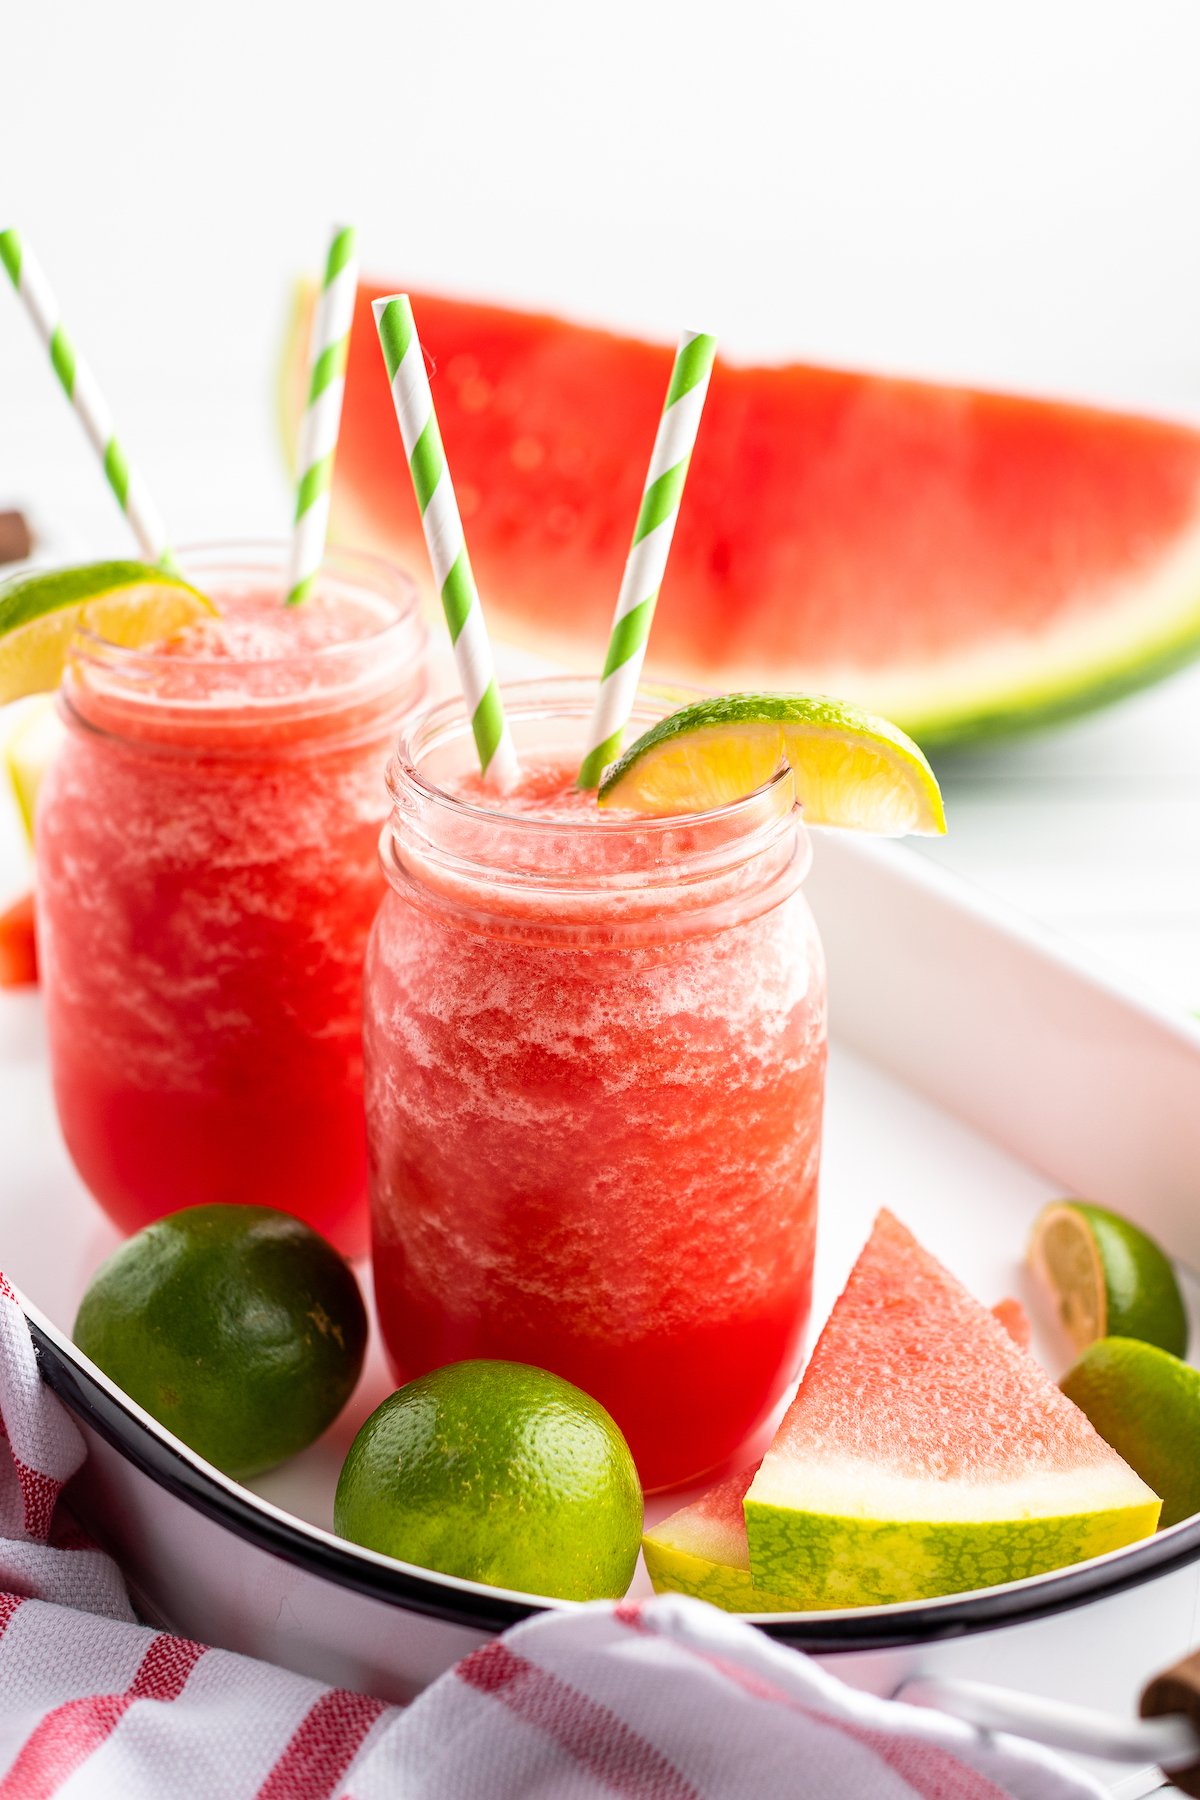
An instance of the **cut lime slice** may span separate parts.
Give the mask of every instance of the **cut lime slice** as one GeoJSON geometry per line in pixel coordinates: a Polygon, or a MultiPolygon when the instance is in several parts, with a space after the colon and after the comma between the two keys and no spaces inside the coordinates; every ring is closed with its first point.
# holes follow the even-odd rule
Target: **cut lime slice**
{"type": "Polygon", "coordinates": [[[109,562],[16,576],[0,585],[0,703],[54,689],[62,676],[70,640],[82,626],[113,644],[132,649],[164,639],[197,618],[216,611],[211,602],[183,580],[147,563],[109,562]]]}
{"type": "Polygon", "coordinates": [[[4,745],[4,761],[18,809],[31,845],[33,840],[35,809],[43,777],[60,744],[64,731],[54,699],[40,694],[21,710],[19,719],[4,745]]]}
{"type": "Polygon", "coordinates": [[[790,765],[806,822],[888,835],[945,833],[944,809],[936,778],[920,749],[896,725],[829,697],[743,693],[696,702],[660,721],[631,746],[608,771],[599,789],[598,804],[660,816],[707,811],[745,797],[769,781],[785,762],[790,765]]]}
{"type": "Polygon", "coordinates": [[[1100,1338],[1118,1337],[1145,1341],[1181,1358],[1186,1352],[1188,1329],[1186,1310],[1175,1271],[1161,1247],[1132,1221],[1099,1206],[1075,1199],[1067,1199],[1047,1205],[1036,1220],[1029,1248],[1029,1262],[1053,1300],[1062,1324],[1076,1351],[1082,1351],[1100,1338]]]}

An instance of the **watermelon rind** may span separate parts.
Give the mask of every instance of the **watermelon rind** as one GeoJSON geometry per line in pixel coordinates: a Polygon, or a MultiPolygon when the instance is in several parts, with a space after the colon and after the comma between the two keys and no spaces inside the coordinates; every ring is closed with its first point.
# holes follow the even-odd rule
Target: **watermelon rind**
{"type": "Polygon", "coordinates": [[[1088,1485],[1082,1473],[1069,1481],[1076,1498],[1061,1493],[1062,1512],[1020,1512],[1021,1497],[986,1487],[949,1494],[959,1483],[911,1483],[915,1490],[925,1489],[926,1516],[915,1491],[892,1499],[891,1515],[871,1516],[869,1494],[879,1477],[868,1467],[846,1472],[850,1493],[861,1497],[862,1509],[817,1510],[797,1487],[775,1491],[767,1481],[746,1497],[745,1516],[753,1581],[768,1590],[803,1587],[810,1609],[883,1605],[938,1597],[1020,1580],[1113,1551],[1154,1533],[1162,1504],[1136,1476],[1114,1478],[1109,1471],[1089,1471],[1095,1505],[1080,1491],[1088,1485]],[[954,1501],[977,1516],[946,1517],[954,1501]]]}
{"type": "Polygon", "coordinates": [[[753,1587],[741,1503],[759,1465],[754,1464],[727,1478],[643,1533],[643,1558],[655,1591],[689,1594],[731,1612],[792,1612],[807,1608],[807,1600],[795,1594],[789,1599],[753,1587]]]}
{"type": "Polygon", "coordinates": [[[659,1593],[676,1592],[698,1598],[729,1612],[748,1613],[786,1613],[809,1610],[811,1603],[807,1597],[784,1598],[754,1587],[749,1570],[705,1559],[674,1547],[650,1533],[643,1538],[643,1556],[654,1590],[659,1593]]]}

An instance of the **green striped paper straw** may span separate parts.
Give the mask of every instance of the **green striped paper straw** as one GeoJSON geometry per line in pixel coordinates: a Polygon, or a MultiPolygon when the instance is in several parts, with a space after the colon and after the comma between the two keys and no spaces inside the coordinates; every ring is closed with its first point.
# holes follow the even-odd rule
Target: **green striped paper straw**
{"type": "Polygon", "coordinates": [[[15,229],[0,230],[0,259],[49,352],[51,364],[103,465],[108,483],[132,528],[144,557],[172,571],[176,568],[161,517],[137,471],[131,466],[114,431],[111,415],[90,368],[78,354],[60,322],[60,310],[55,295],[36,256],[15,229]]]}
{"type": "Polygon", "coordinates": [[[588,791],[599,786],[604,768],[618,757],[639,681],[658,593],[662,582],[715,355],[716,339],[708,334],[685,332],[680,340],[648,470],[639,513],[620,588],[598,695],[589,728],[586,753],[575,785],[588,791]]]}
{"type": "Polygon", "coordinates": [[[495,678],[493,657],[435,412],[430,385],[409,298],[402,294],[374,300],[373,311],[430,558],[452,640],[460,682],[470,715],[481,770],[502,788],[510,786],[520,773],[495,678]]]}
{"type": "Polygon", "coordinates": [[[330,242],[320,296],[315,311],[311,343],[308,399],[300,436],[299,477],[287,576],[287,605],[303,602],[313,590],[323,557],[328,526],[331,484],[342,408],[346,368],[357,286],[356,231],[350,226],[336,226],[330,242]]]}

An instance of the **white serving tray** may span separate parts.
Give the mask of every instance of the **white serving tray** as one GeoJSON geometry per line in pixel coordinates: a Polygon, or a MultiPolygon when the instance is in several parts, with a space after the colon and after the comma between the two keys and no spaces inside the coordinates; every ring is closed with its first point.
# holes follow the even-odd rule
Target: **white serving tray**
{"type": "MultiPolygon", "coordinates": [[[[833,1031],[814,1320],[820,1324],[881,1204],[887,1204],[987,1303],[1014,1292],[1047,1324],[1021,1265],[1032,1216],[1051,1195],[1078,1192],[1141,1218],[1185,1265],[1200,1266],[1200,1028],[1113,985],[1048,935],[904,847],[819,834],[810,891],[829,955],[833,1031]]],[[[217,1475],[121,1398],[71,1350],[67,1334],[88,1276],[119,1239],[74,1176],[57,1131],[49,1089],[38,996],[0,994],[0,1267],[27,1297],[42,1333],[46,1374],[83,1419],[91,1453],[78,1504],[120,1555],[144,1611],[180,1631],[383,1695],[406,1697],[522,1608],[504,1593],[421,1573],[343,1545],[329,1533],[335,1476],[354,1430],[390,1387],[377,1346],[344,1418],[300,1459],[243,1489],[217,1475]]],[[[810,1647],[848,1680],[885,1694],[914,1671],[970,1677],[1130,1714],[1143,1679],[1190,1649],[1199,1590],[1200,1520],[1091,1564],[984,1594],[908,1607],[770,1621],[771,1632],[810,1647]]],[[[1107,1767],[1110,1791],[1126,1800],[1155,1789],[1158,1775],[1107,1767]]],[[[1049,1328],[1037,1330],[1034,1349],[1054,1371],[1068,1361],[1068,1346],[1049,1328]]],[[[686,1495],[656,1501],[651,1517],[675,1508],[686,1495]]]]}

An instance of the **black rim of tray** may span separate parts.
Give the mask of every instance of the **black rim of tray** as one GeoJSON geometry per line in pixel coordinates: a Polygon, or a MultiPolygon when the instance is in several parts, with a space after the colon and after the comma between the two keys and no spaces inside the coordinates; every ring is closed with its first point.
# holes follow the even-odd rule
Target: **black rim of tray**
{"type": "MultiPolygon", "coordinates": [[[[32,1317],[29,1323],[45,1381],[71,1411],[157,1485],[248,1542],[300,1568],[369,1597],[463,1627],[497,1633],[544,1609],[538,1603],[478,1588],[462,1588],[398,1564],[381,1564],[300,1522],[278,1516],[249,1491],[231,1491],[140,1420],[32,1317]]],[[[1182,1567],[1200,1556],[1200,1514],[1186,1524],[1132,1546],[1108,1560],[1065,1569],[1028,1586],[1018,1584],[957,1598],[819,1618],[768,1617],[753,1621],[770,1637],[799,1649],[822,1653],[900,1647],[1028,1622],[1113,1595],[1182,1567]]]]}

